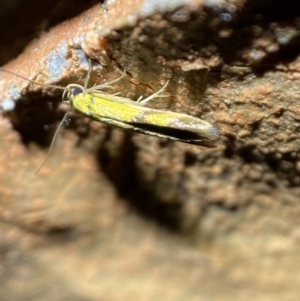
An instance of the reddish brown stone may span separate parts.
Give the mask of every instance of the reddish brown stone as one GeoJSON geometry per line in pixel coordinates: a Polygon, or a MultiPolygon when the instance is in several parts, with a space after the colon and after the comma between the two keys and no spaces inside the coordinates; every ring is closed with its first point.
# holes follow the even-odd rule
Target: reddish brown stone
{"type": "Polygon", "coordinates": [[[134,99],[154,92],[169,78],[168,97],[150,101],[149,106],[183,112],[202,118],[219,127],[220,137],[217,149],[209,149],[126,132],[93,122],[73,114],[70,129],[62,132],[47,163],[37,176],[34,172],[46,156],[56,123],[67,109],[61,103],[61,91],[29,82],[6,73],[0,73],[0,99],[3,115],[0,120],[1,153],[0,158],[0,271],[3,275],[0,296],[7,300],[172,300],[295,300],[299,299],[299,201],[300,195],[299,118],[299,6],[296,2],[230,1],[117,1],[100,4],[46,32],[23,51],[18,58],[8,63],[5,68],[41,83],[65,86],[69,83],[82,83],[86,75],[88,57],[95,60],[90,85],[115,78],[125,69],[128,76],[115,87],[115,92],[134,99]]]}

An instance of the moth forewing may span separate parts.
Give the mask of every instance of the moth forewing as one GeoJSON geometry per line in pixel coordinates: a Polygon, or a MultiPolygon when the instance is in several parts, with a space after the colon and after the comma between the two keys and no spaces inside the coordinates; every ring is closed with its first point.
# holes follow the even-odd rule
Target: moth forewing
{"type": "Polygon", "coordinates": [[[145,107],[145,103],[136,102],[128,98],[97,92],[92,94],[78,93],[72,100],[73,107],[87,116],[96,120],[114,125],[123,128],[146,134],[198,145],[209,147],[215,147],[214,143],[218,138],[218,132],[216,128],[209,123],[201,119],[185,114],[145,107]]]}
{"type": "Polygon", "coordinates": [[[87,116],[97,120],[103,119],[104,117],[116,120],[123,122],[128,123],[133,120],[134,117],[138,115],[141,109],[139,105],[135,106],[135,102],[129,99],[121,97],[109,95],[102,93],[97,93],[97,95],[91,94],[84,94],[82,93],[77,95],[73,100],[72,104],[74,108],[87,116]]]}
{"type": "Polygon", "coordinates": [[[145,129],[148,124],[148,132],[150,129],[154,130],[162,135],[166,138],[192,144],[200,145],[208,147],[214,147],[216,142],[219,137],[217,129],[209,123],[203,120],[186,114],[159,110],[151,109],[149,110],[145,110],[145,114],[140,114],[135,123],[136,126],[138,122],[145,129]],[[152,127],[155,126],[155,129],[152,127]]]}

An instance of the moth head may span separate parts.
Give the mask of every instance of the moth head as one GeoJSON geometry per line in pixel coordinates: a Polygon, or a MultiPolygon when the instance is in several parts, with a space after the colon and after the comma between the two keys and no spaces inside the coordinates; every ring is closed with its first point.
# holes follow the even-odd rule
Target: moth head
{"type": "Polygon", "coordinates": [[[66,88],[64,92],[63,91],[62,100],[65,101],[70,101],[72,103],[77,94],[83,93],[84,89],[84,87],[80,85],[76,84],[69,84],[66,88]]]}

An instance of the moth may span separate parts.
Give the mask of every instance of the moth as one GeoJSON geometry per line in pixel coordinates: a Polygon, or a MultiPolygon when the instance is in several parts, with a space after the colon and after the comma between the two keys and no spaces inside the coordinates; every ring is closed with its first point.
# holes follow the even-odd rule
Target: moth
{"type": "Polygon", "coordinates": [[[120,80],[124,75],[110,82],[90,88],[86,88],[87,83],[90,75],[90,67],[84,86],[73,84],[67,86],[64,94],[73,107],[78,111],[91,119],[126,129],[145,134],[182,142],[209,147],[214,147],[219,137],[217,128],[202,119],[190,115],[164,110],[150,108],[145,106],[152,98],[160,97],[168,84],[168,82],[158,91],[143,100],[134,101],[128,98],[104,92],[103,89],[110,87],[110,85],[120,80]]]}
{"type": "MultiPolygon", "coordinates": [[[[113,94],[103,91],[111,86],[125,76],[125,72],[118,78],[112,81],[89,88],[87,87],[92,69],[92,65],[89,59],[89,69],[83,86],[78,84],[68,84],[65,88],[57,86],[41,84],[10,71],[0,67],[0,71],[8,72],[36,84],[44,86],[52,87],[64,90],[62,98],[69,103],[79,112],[91,119],[121,128],[134,131],[140,133],[196,145],[208,147],[215,147],[215,144],[219,137],[217,128],[211,124],[199,118],[186,114],[165,110],[150,108],[145,105],[152,99],[159,97],[163,97],[162,92],[166,89],[168,82],[159,90],[146,98],[135,101],[129,98],[118,96],[119,93],[113,94]]],[[[69,110],[68,111],[57,129],[49,149],[48,155],[43,163],[38,170],[42,167],[51,151],[55,140],[66,117],[69,110]]]]}

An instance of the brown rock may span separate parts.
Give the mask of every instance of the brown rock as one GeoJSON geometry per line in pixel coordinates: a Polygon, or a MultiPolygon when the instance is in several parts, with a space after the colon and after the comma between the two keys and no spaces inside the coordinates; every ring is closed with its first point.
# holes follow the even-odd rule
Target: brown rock
{"type": "MultiPolygon", "coordinates": [[[[219,127],[220,137],[217,149],[209,149],[126,132],[93,122],[73,114],[70,126],[57,141],[51,156],[38,175],[33,174],[46,155],[55,126],[67,108],[61,104],[61,91],[52,87],[40,86],[6,73],[0,73],[1,134],[0,193],[0,272],[3,278],[0,293],[7,300],[171,300],[283,300],[299,300],[299,200],[300,194],[299,141],[299,16],[299,4],[292,1],[278,2],[246,1],[126,1],[116,0],[98,4],[44,33],[3,67],[40,83],[64,86],[70,83],[83,83],[88,68],[87,57],[94,59],[90,84],[101,83],[118,77],[125,69],[128,76],[114,87],[116,92],[133,99],[153,93],[169,78],[168,97],[151,101],[148,106],[182,112],[200,117],[219,127]]],[[[3,62],[9,51],[1,50],[3,62]]],[[[12,53],[21,47],[13,46],[12,53]]]]}

